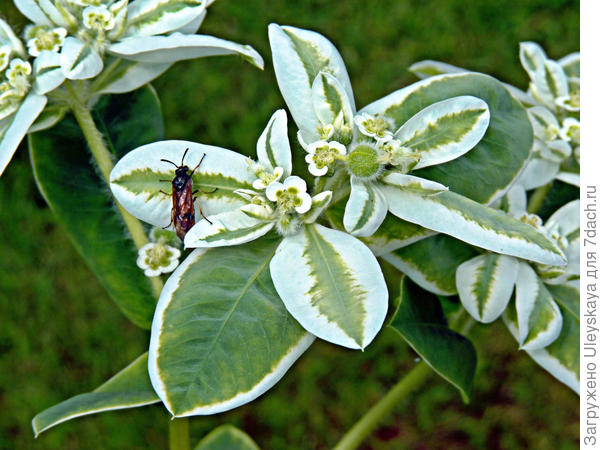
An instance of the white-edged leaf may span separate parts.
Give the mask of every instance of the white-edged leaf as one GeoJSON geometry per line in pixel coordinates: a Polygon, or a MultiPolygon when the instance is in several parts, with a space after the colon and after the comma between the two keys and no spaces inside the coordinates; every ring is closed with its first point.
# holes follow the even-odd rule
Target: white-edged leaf
{"type": "Polygon", "coordinates": [[[230,410],[253,400],[271,388],[285,373],[314,340],[287,312],[275,290],[269,272],[269,262],[281,240],[272,236],[267,236],[244,246],[194,250],[166,281],[157,305],[152,327],[149,354],[149,372],[153,387],[169,411],[175,416],[208,415],[230,410]]]}
{"type": "Polygon", "coordinates": [[[578,173],[566,172],[559,172],[555,177],[556,179],[571,185],[578,187],[580,187],[580,176],[578,173]]]}
{"type": "Polygon", "coordinates": [[[552,232],[557,232],[563,236],[567,236],[580,228],[580,219],[579,215],[580,205],[580,200],[574,200],[564,205],[553,213],[544,224],[545,228],[552,232]]]}
{"type": "Polygon", "coordinates": [[[526,92],[514,86],[507,83],[502,83],[504,87],[508,90],[513,97],[525,106],[534,106],[539,105],[538,101],[528,92],[526,92]]]}
{"type": "Polygon", "coordinates": [[[248,242],[261,237],[274,227],[274,222],[268,222],[251,217],[240,210],[235,210],[213,215],[208,217],[208,220],[202,220],[197,223],[189,230],[185,236],[185,248],[232,246],[248,242]]]}
{"type": "Polygon", "coordinates": [[[346,233],[314,224],[304,227],[300,233],[284,238],[270,264],[273,282],[287,309],[305,329],[320,338],[346,347],[364,349],[373,339],[383,324],[388,306],[388,293],[384,278],[376,259],[369,249],[357,239],[346,233]]]}
{"type": "Polygon", "coordinates": [[[62,70],[61,63],[61,58],[59,54],[55,52],[44,50],[34,59],[33,70],[35,74],[34,89],[40,95],[44,94],[53,90],[62,84],[65,79],[65,75],[62,70]]]}
{"type": "Polygon", "coordinates": [[[229,424],[225,424],[220,426],[213,430],[205,436],[202,439],[193,450],[260,450],[256,443],[252,439],[250,436],[241,430],[229,424]]]}
{"type": "Polygon", "coordinates": [[[196,204],[196,218],[198,222],[201,217],[198,208],[199,203],[205,216],[209,216],[236,209],[245,204],[244,200],[233,191],[240,189],[250,189],[255,177],[245,156],[222,148],[187,141],[169,140],[152,143],[139,147],[125,155],[115,166],[111,173],[110,186],[113,193],[121,205],[136,217],[157,227],[166,227],[171,221],[172,198],[170,181],[175,177],[175,166],[160,160],[167,159],[179,165],[186,149],[190,148],[183,163],[191,169],[195,168],[204,154],[206,155],[193,176],[194,189],[200,190],[196,204]]]}
{"type": "Polygon", "coordinates": [[[261,165],[272,172],[277,167],[281,167],[283,170],[282,178],[285,179],[291,175],[292,167],[292,161],[291,150],[288,136],[287,117],[285,110],[281,109],[273,114],[268,123],[265,129],[259,138],[256,145],[258,160],[261,165]]]}
{"type": "Polygon", "coordinates": [[[323,72],[319,72],[315,78],[312,85],[312,96],[313,108],[317,117],[322,124],[333,124],[340,113],[342,113],[346,124],[352,126],[354,112],[350,100],[346,91],[339,81],[329,73],[323,72]]]}
{"type": "Polygon", "coordinates": [[[173,64],[169,63],[143,63],[122,59],[116,59],[112,64],[108,65],[101,75],[94,80],[91,89],[95,94],[124,93],[132,91],[152,81],[166,71],[173,64]]]}
{"type": "Polygon", "coordinates": [[[407,190],[398,186],[384,185],[381,188],[387,200],[389,211],[400,218],[432,230],[447,234],[469,243],[498,253],[510,255],[546,264],[562,265],[566,263],[564,256],[559,248],[543,234],[530,225],[523,223],[507,214],[475,202],[465,197],[449,191],[441,192],[435,195],[422,195],[415,189],[407,190]]]}
{"type": "Polygon", "coordinates": [[[273,64],[279,88],[297,126],[311,142],[318,140],[316,129],[320,124],[313,108],[312,96],[312,85],[319,72],[327,72],[337,79],[346,91],[353,111],[355,110],[354,99],[350,81],[343,60],[334,45],[328,40],[318,33],[289,26],[281,26],[271,23],[269,27],[269,38],[273,60],[273,64]]]}
{"type": "Polygon", "coordinates": [[[16,113],[11,116],[12,120],[1,136],[0,141],[0,176],[1,176],[28,130],[43,110],[47,102],[47,98],[31,91],[23,101],[16,113]]]}
{"type": "Polygon", "coordinates": [[[441,101],[428,106],[422,110],[402,125],[394,135],[403,145],[421,153],[421,158],[414,169],[440,164],[457,158],[470,150],[480,141],[488,127],[490,118],[489,108],[483,100],[470,96],[460,96],[441,101]]]}
{"type": "Polygon", "coordinates": [[[78,395],[51,407],[36,415],[31,422],[36,437],[41,433],[54,426],[71,419],[100,412],[124,409],[147,405],[159,402],[160,400],[153,390],[147,371],[148,359],[147,353],[144,353],[127,366],[96,389],[90,392],[78,395]]]}
{"type": "MultiPolygon", "coordinates": [[[[200,28],[206,16],[207,10],[206,12],[206,8],[201,14],[196,17],[196,18],[185,25],[173,31],[175,32],[179,32],[183,34],[196,34],[200,28]]],[[[209,6],[210,4],[205,5],[209,6]]]]}
{"type": "Polygon", "coordinates": [[[421,79],[424,79],[433,76],[450,73],[470,72],[468,70],[446,63],[433,60],[424,60],[413,64],[407,69],[421,79]]]}
{"type": "Polygon", "coordinates": [[[79,39],[69,35],[65,40],[62,47],[60,55],[60,62],[63,73],[66,78],[76,80],[92,78],[99,74],[103,68],[103,63],[102,59],[98,53],[92,46],[85,43],[79,39]]]}
{"type": "Polygon", "coordinates": [[[351,179],[351,192],[345,209],[343,221],[344,227],[348,232],[356,236],[371,236],[379,227],[386,217],[388,208],[385,198],[375,184],[368,182],[363,182],[353,177],[351,179]]]}
{"type": "Polygon", "coordinates": [[[307,224],[315,222],[325,210],[326,210],[330,203],[332,198],[332,191],[324,191],[312,197],[311,209],[306,213],[302,215],[302,221],[307,224]]]}
{"type": "Polygon", "coordinates": [[[461,302],[470,315],[480,322],[485,323],[493,322],[502,314],[510,300],[516,280],[519,266],[518,260],[510,256],[487,253],[471,259],[460,265],[456,272],[456,285],[461,302]]]}
{"type": "Polygon", "coordinates": [[[560,97],[568,96],[569,92],[568,81],[563,69],[559,64],[551,60],[546,60],[543,65],[537,68],[533,80],[532,87],[533,95],[551,109],[555,110],[555,100],[560,97]]]}
{"type": "Polygon", "coordinates": [[[530,190],[547,184],[554,179],[559,171],[560,167],[558,163],[537,157],[533,157],[528,163],[517,179],[516,184],[521,185],[526,190],[530,190]]]}
{"type": "Polygon", "coordinates": [[[580,78],[580,52],[576,52],[567,55],[557,61],[563,69],[568,77],[575,77],[580,78]]]}
{"type": "Polygon", "coordinates": [[[29,19],[36,24],[67,27],[69,25],[57,9],[51,0],[14,0],[15,5],[19,10],[24,15],[29,19]]]}
{"type": "Polygon", "coordinates": [[[519,56],[523,67],[527,72],[532,80],[534,79],[536,71],[541,67],[542,67],[547,58],[545,52],[537,43],[531,42],[521,42],[519,46],[519,56]]]}
{"type": "Polygon", "coordinates": [[[128,4],[127,17],[125,36],[148,36],[168,33],[179,29],[194,21],[205,14],[206,8],[206,2],[192,2],[184,0],[136,0],[128,4]]]}
{"type": "Polygon", "coordinates": [[[527,112],[530,119],[535,136],[543,141],[549,141],[557,137],[560,126],[556,117],[553,113],[543,106],[535,106],[527,109],[527,112]]]}
{"type": "Polygon", "coordinates": [[[527,263],[520,262],[516,284],[516,306],[519,334],[519,343],[522,349],[529,350],[535,350],[543,348],[549,345],[559,336],[563,321],[560,310],[545,285],[538,277],[535,272],[527,263]]]}
{"type": "Polygon", "coordinates": [[[167,36],[130,37],[111,45],[108,49],[109,53],[125,59],[148,63],[171,63],[183,60],[222,55],[239,55],[257,67],[262,69],[264,65],[262,57],[250,45],[244,45],[206,35],[187,35],[176,32],[167,36]]]}
{"type": "Polygon", "coordinates": [[[66,105],[57,104],[53,104],[45,108],[42,112],[37,118],[35,122],[29,127],[28,133],[32,133],[40,131],[45,130],[52,127],[62,120],[64,116],[68,109],[66,105]]]}
{"type": "Polygon", "coordinates": [[[525,190],[522,185],[516,184],[509,189],[506,194],[504,198],[506,199],[507,207],[507,212],[514,216],[519,216],[526,212],[527,202],[527,198],[525,190]]]}
{"type": "MultiPolygon", "coordinates": [[[[563,325],[559,337],[551,344],[543,349],[527,351],[528,355],[539,365],[560,381],[579,394],[580,390],[580,333],[579,288],[564,286],[548,286],[560,308],[563,319],[563,325]]],[[[518,340],[519,333],[515,303],[511,302],[502,318],[513,336],[518,340]]]]}
{"type": "Polygon", "coordinates": [[[388,185],[400,188],[404,191],[413,191],[422,195],[435,195],[448,190],[448,188],[436,182],[415,176],[395,172],[391,172],[386,175],[381,180],[384,185],[388,185]]]}

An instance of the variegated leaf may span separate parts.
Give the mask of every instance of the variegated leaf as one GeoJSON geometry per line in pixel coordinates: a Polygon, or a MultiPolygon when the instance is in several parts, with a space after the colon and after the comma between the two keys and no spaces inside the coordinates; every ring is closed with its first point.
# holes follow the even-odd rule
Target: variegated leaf
{"type": "Polygon", "coordinates": [[[24,15],[34,23],[43,25],[68,27],[69,23],[65,19],[60,13],[52,1],[48,0],[14,0],[15,5],[19,10],[24,15]]]}
{"type": "Polygon", "coordinates": [[[487,253],[469,260],[460,265],[456,272],[456,285],[461,302],[472,317],[483,323],[490,323],[497,319],[505,309],[511,297],[517,277],[519,264],[517,259],[509,256],[487,253]]]}
{"type": "Polygon", "coordinates": [[[35,122],[29,127],[28,133],[32,133],[48,129],[52,127],[61,121],[65,115],[69,107],[59,104],[53,104],[45,108],[42,112],[37,118],[35,122]]]}
{"type": "Polygon", "coordinates": [[[442,62],[431,60],[424,60],[413,64],[407,69],[421,79],[430,78],[428,77],[444,74],[452,73],[469,72],[468,70],[442,62]]]}
{"type": "MultiPolygon", "coordinates": [[[[530,357],[553,376],[579,394],[580,390],[580,326],[579,289],[566,286],[552,286],[548,287],[559,306],[563,319],[562,329],[557,339],[547,347],[541,349],[527,351],[530,357]]],[[[519,333],[515,303],[511,301],[503,317],[508,328],[515,338],[519,340],[519,333]]]]}
{"type": "Polygon", "coordinates": [[[346,92],[353,112],[355,110],[354,99],[351,84],[343,60],[334,45],[328,40],[318,33],[289,26],[280,26],[276,24],[269,24],[269,38],[273,60],[273,64],[279,88],[297,126],[312,141],[316,141],[318,137],[316,130],[320,124],[313,108],[312,95],[312,85],[319,72],[327,72],[337,79],[346,92]]]}
{"type": "Polygon", "coordinates": [[[421,195],[435,195],[448,190],[448,188],[436,182],[426,179],[396,172],[390,172],[381,179],[382,185],[386,185],[399,188],[404,191],[411,192],[415,192],[421,195]]]}
{"type": "Polygon", "coordinates": [[[556,244],[534,228],[504,213],[473,201],[468,198],[449,191],[439,193],[431,196],[428,191],[421,193],[414,187],[409,190],[387,184],[381,187],[388,203],[389,211],[398,217],[438,232],[444,233],[469,243],[498,253],[510,255],[546,264],[562,265],[566,263],[564,256],[556,244]]]}
{"type": "Polygon", "coordinates": [[[266,236],[257,241],[242,246],[207,249],[198,249],[191,253],[166,282],[158,302],[153,322],[149,354],[149,373],[154,389],[173,416],[207,415],[230,410],[253,400],[271,388],[285,373],[314,340],[287,312],[275,290],[269,272],[269,263],[280,241],[280,237],[266,236]]]}
{"type": "Polygon", "coordinates": [[[309,224],[315,222],[325,210],[326,210],[330,203],[332,198],[332,191],[323,191],[312,198],[311,209],[306,213],[302,215],[302,220],[305,224],[309,224]]]}
{"type": "Polygon", "coordinates": [[[61,66],[60,55],[54,52],[44,50],[35,59],[33,65],[33,70],[35,74],[34,91],[41,95],[53,90],[63,83],[65,79],[65,76],[61,66]]]}
{"type": "Polygon", "coordinates": [[[116,58],[111,63],[107,63],[106,69],[94,80],[90,90],[96,94],[123,93],[132,91],[152,81],[166,71],[171,65],[171,63],[141,63],[124,59],[116,58]]]}
{"type": "Polygon", "coordinates": [[[542,67],[547,58],[545,53],[541,46],[533,42],[521,42],[519,46],[519,56],[523,67],[527,72],[532,80],[533,79],[538,68],[542,67]]]}
{"type": "Polygon", "coordinates": [[[206,1],[190,0],[135,0],[128,5],[126,28],[124,36],[148,36],[168,33],[177,30],[200,17],[204,15],[206,7],[206,1]]]}
{"type": "Polygon", "coordinates": [[[20,143],[32,125],[43,110],[47,102],[47,97],[30,92],[14,115],[5,119],[10,125],[2,124],[7,127],[0,135],[0,177],[12,158],[20,143]]]}
{"type": "Polygon", "coordinates": [[[196,218],[200,220],[199,204],[205,216],[209,216],[236,209],[246,203],[234,191],[238,189],[249,189],[256,177],[251,170],[247,158],[240,154],[222,148],[185,141],[170,140],[157,142],[139,147],[125,155],[115,166],[111,174],[111,190],[121,205],[136,217],[157,227],[165,227],[170,224],[172,203],[170,182],[175,176],[175,166],[181,164],[184,152],[190,148],[183,163],[191,169],[195,168],[205,154],[204,159],[193,175],[194,188],[200,190],[196,204],[196,218]],[[160,160],[170,160],[173,164],[160,160]]]}
{"type": "Polygon", "coordinates": [[[385,260],[404,273],[417,284],[428,291],[440,295],[448,296],[457,294],[455,275],[457,268],[460,264],[478,254],[475,248],[463,242],[446,235],[439,234],[421,240],[381,256],[385,260]]]}
{"type": "Polygon", "coordinates": [[[370,236],[375,233],[386,217],[388,208],[385,198],[379,189],[375,184],[367,182],[363,182],[353,177],[351,180],[351,192],[345,209],[343,221],[344,227],[348,232],[356,236],[370,236]]]}
{"type": "Polygon", "coordinates": [[[555,109],[555,99],[569,95],[568,81],[563,69],[558,63],[550,60],[546,60],[543,65],[537,68],[533,79],[531,88],[535,97],[547,106],[554,110],[555,109]]]}
{"type": "Polygon", "coordinates": [[[470,150],[481,140],[489,124],[490,116],[488,106],[483,100],[470,96],[460,96],[441,101],[426,107],[403,124],[395,134],[395,138],[401,141],[402,145],[417,151],[421,154],[421,158],[414,168],[415,170],[421,168],[444,163],[457,158],[470,150]]]}
{"type": "Polygon", "coordinates": [[[559,309],[545,285],[538,277],[535,272],[528,264],[520,262],[516,284],[516,305],[519,334],[519,342],[522,349],[529,350],[535,350],[543,348],[552,343],[559,336],[563,320],[559,309]]]}
{"type": "Polygon", "coordinates": [[[576,52],[565,56],[558,60],[559,65],[563,68],[567,77],[573,77],[580,78],[580,52],[576,52]]]}
{"type": "Polygon", "coordinates": [[[550,141],[558,137],[558,133],[560,126],[557,119],[553,113],[543,106],[536,106],[526,109],[531,122],[535,136],[545,142],[550,141]]]}
{"type": "Polygon", "coordinates": [[[431,77],[401,89],[361,109],[358,113],[379,114],[385,117],[393,129],[397,129],[425,107],[451,97],[464,96],[473,96],[486,102],[490,112],[490,121],[486,133],[473,149],[460,157],[439,166],[431,166],[415,171],[414,175],[432,180],[447,186],[454,192],[464,195],[481,203],[488,203],[501,196],[515,180],[529,158],[533,139],[532,132],[525,110],[501,83],[486,75],[474,73],[457,73],[431,77]]]}
{"type": "Polygon", "coordinates": [[[521,186],[526,190],[530,190],[547,184],[554,179],[559,171],[560,167],[558,163],[535,157],[533,157],[519,176],[516,183],[521,186]]]}
{"type": "Polygon", "coordinates": [[[281,109],[273,114],[268,123],[265,129],[257,141],[256,149],[258,158],[260,164],[271,171],[280,166],[283,170],[282,178],[284,179],[291,175],[292,167],[292,161],[291,150],[287,130],[287,116],[285,110],[281,109]]]}
{"type": "Polygon", "coordinates": [[[148,356],[146,352],[96,389],[90,392],[78,395],[51,407],[36,415],[32,421],[33,430],[36,436],[54,426],[75,418],[101,412],[137,407],[156,403],[160,401],[154,391],[150,382],[147,369],[148,365],[148,356]]]}
{"type": "Polygon", "coordinates": [[[581,183],[580,182],[580,174],[571,172],[568,172],[564,171],[566,172],[559,172],[555,177],[556,179],[568,184],[578,187],[580,187],[581,183]]]}
{"type": "Polygon", "coordinates": [[[103,63],[102,59],[96,50],[90,45],[73,36],[68,36],[65,40],[62,47],[60,55],[60,60],[61,68],[65,77],[73,80],[77,80],[93,78],[101,72],[103,68],[103,63]]]}
{"type": "Polygon", "coordinates": [[[208,220],[202,220],[197,223],[189,230],[185,236],[185,248],[232,246],[248,242],[263,236],[274,227],[274,223],[251,217],[238,208],[237,210],[225,212],[215,215],[208,216],[208,220]]]}
{"type": "Polygon", "coordinates": [[[343,232],[327,228],[317,224],[307,226],[300,232],[283,240],[270,264],[273,282],[287,309],[305,329],[320,338],[346,347],[364,349],[372,340],[379,331],[385,318],[388,306],[388,293],[384,278],[376,259],[369,249],[357,239],[343,232]]]}
{"type": "Polygon", "coordinates": [[[352,105],[344,88],[338,80],[330,74],[325,72],[319,72],[315,78],[312,85],[312,98],[313,106],[316,116],[322,124],[333,124],[340,113],[342,113],[346,124],[353,124],[353,115],[355,111],[352,109],[352,105]]]}
{"type": "Polygon", "coordinates": [[[166,36],[160,36],[130,37],[111,45],[107,50],[111,54],[123,58],[146,63],[171,63],[183,60],[222,55],[238,55],[262,70],[264,63],[262,58],[250,45],[243,45],[206,35],[187,35],[176,32],[166,36]]]}

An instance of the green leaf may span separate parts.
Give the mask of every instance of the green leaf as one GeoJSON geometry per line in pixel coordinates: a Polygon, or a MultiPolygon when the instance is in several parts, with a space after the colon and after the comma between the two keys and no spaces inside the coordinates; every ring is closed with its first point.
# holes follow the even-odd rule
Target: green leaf
{"type": "Polygon", "coordinates": [[[225,424],[216,428],[203,438],[193,450],[259,450],[259,448],[252,438],[241,430],[229,424],[225,424]]]}
{"type": "Polygon", "coordinates": [[[486,253],[469,260],[460,265],[456,272],[456,283],[460,299],[463,305],[473,318],[483,323],[489,323],[497,319],[504,311],[512,295],[517,277],[519,264],[517,259],[509,256],[492,253],[486,253]]]}
{"type": "Polygon", "coordinates": [[[464,401],[468,402],[470,398],[477,361],[477,356],[473,344],[466,338],[447,327],[441,306],[437,297],[423,290],[406,278],[402,279],[400,302],[390,324],[392,328],[400,334],[419,355],[425,361],[443,378],[452,384],[459,390],[464,401]]]}
{"type": "Polygon", "coordinates": [[[92,392],[81,394],[55,405],[36,415],[32,421],[32,426],[36,437],[44,431],[58,424],[75,418],[100,412],[130,408],[152,404],[160,401],[153,389],[147,372],[148,355],[145,353],[92,392]]]}
{"type": "Polygon", "coordinates": [[[533,140],[532,130],[525,111],[519,103],[501,83],[491,77],[482,74],[468,73],[460,73],[432,77],[416,83],[393,93],[367,106],[360,111],[372,114],[383,114],[391,123],[394,129],[398,129],[417,113],[432,104],[453,97],[467,95],[479,98],[488,105],[490,113],[490,122],[485,135],[474,148],[461,157],[438,166],[429,167],[415,171],[414,175],[436,181],[448,187],[452,191],[466,196],[480,203],[488,203],[497,198],[512,184],[528,159],[533,140]]]}
{"type": "Polygon", "coordinates": [[[275,287],[287,309],[305,329],[320,338],[346,347],[364,349],[380,330],[386,315],[388,306],[388,293],[384,278],[376,258],[366,246],[356,238],[344,232],[327,228],[318,224],[307,225],[300,233],[284,238],[271,262],[271,273],[275,287]]]}
{"type": "MultiPolygon", "coordinates": [[[[559,307],[563,320],[562,328],[558,337],[553,343],[543,349],[527,351],[530,357],[539,365],[546,370],[553,376],[579,394],[580,390],[580,315],[579,308],[580,294],[578,289],[565,285],[559,286],[546,286],[552,294],[559,307]]],[[[517,315],[514,301],[511,301],[503,317],[506,324],[512,335],[518,340],[519,333],[517,321],[517,315]]]]}
{"type": "Polygon", "coordinates": [[[198,249],[191,253],[171,276],[165,285],[158,303],[152,329],[149,356],[149,371],[153,386],[161,399],[174,416],[206,415],[226,411],[251,401],[272,387],[310,345],[314,338],[299,325],[286,310],[273,286],[269,270],[269,263],[281,239],[269,234],[261,239],[243,246],[211,249],[198,249]]]}
{"type": "MultiPolygon", "coordinates": [[[[32,165],[39,189],[60,223],[66,230],[78,251],[117,305],[132,322],[143,328],[150,328],[155,304],[155,300],[149,279],[144,274],[136,265],[137,249],[127,233],[107,187],[91,163],[84,138],[73,117],[69,115],[53,128],[29,135],[29,146],[32,165]]],[[[145,88],[129,94],[106,96],[97,105],[93,113],[98,126],[115,158],[119,158],[132,148],[162,138],[163,126],[159,102],[152,88],[145,88]]]]}
{"type": "Polygon", "coordinates": [[[435,235],[381,256],[382,258],[407,275],[414,282],[423,288],[438,295],[456,295],[457,291],[455,277],[456,271],[460,264],[478,254],[475,248],[463,242],[446,235],[435,235]]]}
{"type": "Polygon", "coordinates": [[[515,256],[544,264],[565,265],[566,261],[562,252],[555,243],[533,227],[514,218],[505,213],[480,204],[468,198],[449,191],[441,192],[435,195],[428,195],[429,191],[425,190],[421,195],[414,186],[409,191],[402,187],[386,184],[380,187],[387,199],[389,210],[394,215],[432,230],[447,234],[471,244],[499,253],[515,256]]]}

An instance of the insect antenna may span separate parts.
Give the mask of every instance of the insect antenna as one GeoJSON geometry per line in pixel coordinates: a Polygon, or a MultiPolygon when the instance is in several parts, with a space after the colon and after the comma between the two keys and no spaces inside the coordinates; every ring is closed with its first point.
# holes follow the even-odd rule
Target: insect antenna
{"type": "Polygon", "coordinates": [[[190,175],[190,177],[191,177],[198,167],[199,167],[203,160],[206,155],[205,153],[204,153],[201,158],[198,164],[197,165],[192,171],[190,175]]]}
{"type": "Polygon", "coordinates": [[[183,166],[184,160],[187,153],[189,149],[189,147],[187,148],[186,149],[182,157],[181,164],[181,166],[183,166]]]}
{"type": "Polygon", "coordinates": [[[167,162],[173,165],[178,168],[180,166],[178,166],[173,162],[169,160],[163,159],[162,159],[159,161],[167,162]]]}

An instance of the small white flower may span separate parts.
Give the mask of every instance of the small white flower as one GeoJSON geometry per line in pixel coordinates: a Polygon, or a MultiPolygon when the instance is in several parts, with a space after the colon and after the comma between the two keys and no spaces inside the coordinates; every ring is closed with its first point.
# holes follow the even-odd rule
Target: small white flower
{"type": "Polygon", "coordinates": [[[140,248],[138,253],[137,266],[144,270],[144,274],[148,277],[154,277],[159,275],[162,273],[170,273],[178,266],[181,253],[179,249],[172,247],[161,242],[156,242],[152,243],[149,243],[140,248]]]}
{"type": "Polygon", "coordinates": [[[307,146],[306,150],[308,153],[305,158],[305,160],[309,165],[308,169],[311,174],[315,176],[321,176],[325,175],[338,157],[342,155],[346,155],[347,151],[346,147],[342,144],[336,141],[328,142],[321,140],[313,143],[307,146]]]}
{"type": "Polygon", "coordinates": [[[256,172],[258,179],[253,182],[252,186],[254,189],[261,190],[265,189],[271,184],[275,182],[280,180],[283,174],[283,168],[279,167],[275,167],[272,173],[266,172],[261,166],[256,172]]]}
{"type": "Polygon", "coordinates": [[[83,24],[89,29],[99,31],[110,30],[114,28],[116,22],[113,14],[109,11],[105,5],[98,6],[88,6],[83,11],[83,24]]]}
{"type": "Polygon", "coordinates": [[[29,90],[30,84],[29,77],[33,71],[30,63],[19,58],[14,58],[10,63],[8,68],[5,73],[5,75],[9,83],[19,92],[24,93],[29,90]]]}
{"type": "Polygon", "coordinates": [[[556,105],[568,111],[575,112],[580,111],[580,91],[578,90],[571,91],[569,96],[562,96],[555,99],[556,105]]]}
{"type": "Polygon", "coordinates": [[[577,119],[573,118],[568,118],[563,121],[562,126],[559,131],[560,136],[563,140],[572,142],[576,144],[580,143],[580,123],[577,119]]]}
{"type": "Polygon", "coordinates": [[[306,192],[307,188],[306,182],[301,178],[297,176],[289,176],[283,183],[277,182],[271,183],[266,189],[266,195],[269,200],[277,203],[278,209],[281,214],[286,214],[294,210],[299,214],[306,213],[310,208],[312,204],[312,197],[306,192]]]}
{"type": "Polygon", "coordinates": [[[26,35],[32,36],[27,42],[28,51],[31,56],[37,57],[43,50],[47,50],[55,52],[59,52],[66,36],[67,36],[67,30],[61,27],[57,27],[52,29],[45,29],[45,27],[37,26],[32,28],[32,30],[26,32],[26,35]]]}
{"type": "Polygon", "coordinates": [[[325,141],[331,138],[335,132],[335,128],[333,124],[327,124],[325,125],[321,125],[317,126],[317,134],[319,135],[320,139],[325,141]]]}
{"type": "Polygon", "coordinates": [[[353,120],[361,133],[366,136],[372,137],[379,142],[386,142],[393,139],[393,134],[389,129],[389,125],[385,120],[385,119],[378,115],[372,116],[366,113],[358,114],[353,120]]]}
{"type": "Polygon", "coordinates": [[[410,148],[402,145],[401,141],[393,139],[389,141],[379,143],[379,148],[382,150],[381,163],[389,164],[398,168],[404,173],[408,173],[421,159],[421,153],[410,148]]]}

